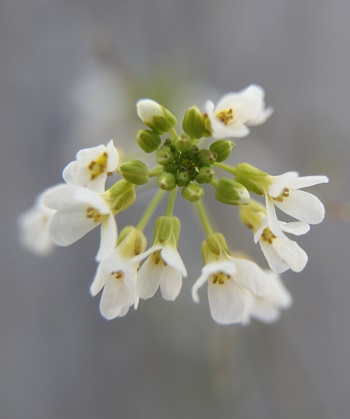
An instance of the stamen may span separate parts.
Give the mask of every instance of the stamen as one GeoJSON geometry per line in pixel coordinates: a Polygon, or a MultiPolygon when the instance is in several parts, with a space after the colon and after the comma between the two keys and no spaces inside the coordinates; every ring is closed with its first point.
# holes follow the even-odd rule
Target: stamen
{"type": "Polygon", "coordinates": [[[97,210],[92,207],[88,207],[86,211],[86,217],[89,219],[93,219],[94,222],[97,223],[101,222],[102,216],[102,214],[97,210]]]}
{"type": "Polygon", "coordinates": [[[272,244],[273,241],[276,237],[271,231],[269,228],[265,228],[261,236],[262,240],[266,241],[270,244],[272,244]]]}
{"type": "Polygon", "coordinates": [[[229,109],[221,111],[220,112],[216,114],[216,117],[222,121],[225,125],[228,125],[230,122],[234,117],[234,112],[232,108],[229,108],[229,109]]]}
{"type": "Polygon", "coordinates": [[[91,173],[92,172],[89,179],[93,180],[100,175],[106,171],[108,158],[108,154],[107,152],[103,152],[96,160],[96,161],[93,160],[88,167],[91,173]]]}

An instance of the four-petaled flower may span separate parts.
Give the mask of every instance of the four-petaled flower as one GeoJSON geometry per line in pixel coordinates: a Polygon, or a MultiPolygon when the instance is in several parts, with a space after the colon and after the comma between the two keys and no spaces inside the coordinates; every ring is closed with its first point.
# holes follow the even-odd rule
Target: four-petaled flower
{"type": "Polygon", "coordinates": [[[53,242],[60,246],[66,246],[71,245],[97,226],[101,224],[101,238],[100,247],[96,259],[100,260],[115,247],[117,239],[117,226],[114,214],[110,205],[103,195],[81,186],[61,184],[47,190],[41,197],[42,203],[48,207],[56,211],[50,218],[49,223],[49,229],[53,242]]]}
{"type": "Polygon", "coordinates": [[[248,126],[252,126],[261,124],[265,122],[273,112],[272,108],[265,108],[264,97],[264,91],[260,86],[252,85],[247,88],[239,92],[230,93],[223,96],[218,102],[216,107],[212,101],[207,101],[205,105],[206,116],[209,118],[211,134],[214,138],[219,139],[229,137],[246,137],[250,132],[248,126]]]}
{"type": "Polygon", "coordinates": [[[267,270],[265,272],[270,285],[270,292],[264,297],[257,297],[247,290],[246,289],[244,294],[245,302],[245,309],[244,316],[242,320],[242,324],[245,325],[249,324],[251,317],[266,323],[271,323],[277,321],[281,314],[281,310],[289,308],[293,302],[293,298],[283,283],[279,275],[271,271],[267,270]]]}
{"type": "Polygon", "coordinates": [[[108,174],[113,172],[117,169],[119,161],[119,154],[114,144],[112,139],[107,145],[101,145],[94,147],[80,150],[77,154],[76,160],[68,164],[63,171],[63,177],[67,184],[84,186],[97,192],[103,192],[105,189],[105,184],[108,174]]]}

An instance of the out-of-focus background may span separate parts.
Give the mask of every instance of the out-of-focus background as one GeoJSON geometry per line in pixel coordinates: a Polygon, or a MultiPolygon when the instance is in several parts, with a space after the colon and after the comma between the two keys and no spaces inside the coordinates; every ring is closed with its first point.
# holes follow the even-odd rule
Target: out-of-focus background
{"type": "MultiPolygon", "coordinates": [[[[104,0],[0,0],[0,113],[1,169],[0,398],[0,417],[5,419],[118,418],[222,418],[273,419],[316,418],[347,419],[350,415],[350,358],[349,191],[350,3],[345,0],[324,1],[236,0],[199,1],[143,0],[118,1],[104,0]],[[42,190],[61,181],[61,170],[75,155],[78,149],[107,142],[112,137],[129,152],[134,148],[135,131],[142,126],[135,115],[135,100],[146,96],[160,101],[176,112],[194,104],[201,106],[207,98],[217,99],[224,92],[242,89],[252,83],[261,84],[267,93],[266,100],[276,111],[265,125],[253,128],[251,136],[238,141],[231,162],[248,161],[275,175],[292,169],[304,174],[327,174],[332,182],[312,189],[327,204],[327,219],[298,241],[309,255],[309,264],[299,275],[288,272],[282,276],[294,297],[294,306],[282,315],[280,322],[269,326],[253,321],[249,327],[222,327],[212,322],[204,290],[200,306],[191,302],[190,289],[202,266],[199,245],[204,236],[185,201],[177,200],[176,212],[184,221],[179,247],[190,274],[176,303],[166,303],[158,294],[122,319],[106,322],[98,312],[99,297],[92,299],[87,292],[96,268],[94,258],[98,242],[98,232],[93,232],[70,248],[58,248],[47,258],[37,258],[18,245],[17,215],[29,208],[42,190]]],[[[219,205],[207,199],[216,227],[225,231],[231,246],[251,253],[264,267],[266,263],[252,240],[251,233],[239,225],[236,209],[219,205]]],[[[149,198],[147,192],[140,195],[139,205],[120,216],[121,226],[138,219],[149,198]]]]}

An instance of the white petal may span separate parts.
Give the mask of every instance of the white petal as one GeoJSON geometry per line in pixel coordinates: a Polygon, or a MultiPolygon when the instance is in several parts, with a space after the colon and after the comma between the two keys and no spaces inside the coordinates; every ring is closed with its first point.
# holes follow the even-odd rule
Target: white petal
{"type": "Polygon", "coordinates": [[[77,173],[78,165],[76,161],[73,161],[67,165],[63,171],[62,175],[67,184],[76,185],[77,183],[77,177],[76,179],[77,173]]]}
{"type": "Polygon", "coordinates": [[[134,303],[135,297],[134,293],[127,288],[124,283],[123,279],[117,279],[111,276],[106,283],[101,299],[100,306],[100,310],[102,315],[108,320],[112,319],[116,317],[120,317],[124,316],[127,312],[129,307],[134,303]]]}
{"type": "Polygon", "coordinates": [[[281,175],[276,176],[272,176],[272,182],[269,187],[268,190],[268,195],[272,197],[276,197],[280,196],[283,191],[283,189],[289,186],[293,180],[297,179],[298,177],[298,173],[294,171],[290,171],[292,172],[287,172],[281,175]]]}
{"type": "Polygon", "coordinates": [[[95,260],[100,261],[105,257],[116,247],[117,243],[117,224],[114,215],[109,215],[102,221],[101,226],[101,237],[99,250],[95,260]]]}
{"type": "Polygon", "coordinates": [[[86,209],[80,205],[75,206],[62,210],[54,214],[51,218],[48,225],[52,240],[56,244],[60,246],[67,246],[72,244],[81,238],[99,224],[90,219],[85,216],[86,212],[86,209]]]}
{"type": "Polygon", "coordinates": [[[181,258],[181,257],[176,248],[169,244],[166,244],[161,251],[161,256],[164,261],[175,269],[181,272],[181,273],[185,278],[187,275],[187,271],[181,258]]]}
{"type": "Polygon", "coordinates": [[[308,257],[305,251],[295,242],[287,238],[275,238],[272,245],[278,255],[281,259],[283,261],[289,265],[292,271],[299,272],[303,270],[307,262],[308,257]]]}
{"type": "Polygon", "coordinates": [[[108,144],[107,145],[108,161],[107,166],[107,171],[109,172],[113,172],[117,169],[119,161],[119,153],[117,149],[114,145],[113,140],[110,140],[108,144]]]}
{"type": "Polygon", "coordinates": [[[265,199],[266,205],[267,215],[268,225],[271,232],[278,237],[284,237],[280,224],[277,218],[276,212],[273,204],[270,199],[267,195],[265,195],[266,201],[265,199]]]}
{"type": "Polygon", "coordinates": [[[219,261],[217,262],[212,262],[205,265],[202,270],[202,273],[208,275],[208,276],[218,272],[223,272],[228,275],[233,276],[236,272],[237,271],[235,262],[234,262],[232,257],[232,259],[219,261]]]}
{"type": "Polygon", "coordinates": [[[243,259],[234,259],[235,264],[236,262],[237,271],[234,276],[234,280],[236,284],[247,289],[255,295],[259,296],[263,296],[267,294],[270,290],[270,282],[267,277],[264,271],[255,263],[251,261],[243,259]]]}
{"type": "Polygon", "coordinates": [[[208,287],[208,296],[211,313],[212,316],[215,321],[221,324],[228,324],[240,322],[242,320],[244,313],[244,297],[241,289],[231,281],[227,281],[223,284],[214,284],[209,280],[208,287]]]}
{"type": "Polygon", "coordinates": [[[148,299],[154,296],[159,286],[161,279],[162,271],[164,268],[163,266],[155,265],[153,258],[153,255],[150,255],[145,261],[139,271],[136,284],[137,293],[141,299],[148,299]]]}
{"type": "Polygon", "coordinates": [[[260,240],[259,243],[262,251],[270,267],[274,272],[279,273],[280,273],[284,272],[290,268],[290,266],[284,261],[281,258],[276,251],[274,247],[270,244],[263,240],[260,240]]]}
{"type": "Polygon", "coordinates": [[[109,272],[105,270],[103,266],[99,264],[93,281],[90,287],[90,293],[92,296],[96,296],[102,289],[105,285],[109,276],[109,272]]]}
{"type": "Polygon", "coordinates": [[[105,185],[107,177],[107,173],[105,172],[100,174],[97,177],[92,180],[89,179],[87,183],[86,184],[87,187],[93,191],[98,192],[96,193],[101,193],[105,191],[105,185]]]}
{"type": "Polygon", "coordinates": [[[310,224],[316,224],[320,223],[324,219],[325,211],[324,205],[322,203],[318,198],[311,194],[307,192],[299,190],[289,190],[289,197],[284,199],[282,202],[274,201],[275,205],[287,214],[303,222],[310,224]]]}
{"type": "Polygon", "coordinates": [[[305,176],[303,177],[299,177],[295,179],[291,180],[288,186],[292,189],[298,189],[313,186],[317,184],[326,183],[330,182],[327,176],[305,176]]]}
{"type": "Polygon", "coordinates": [[[266,227],[268,227],[268,219],[267,216],[265,220],[262,220],[260,227],[257,230],[254,235],[254,242],[257,243],[260,239],[263,232],[266,227]]]}
{"type": "Polygon", "coordinates": [[[106,151],[106,147],[103,145],[99,145],[97,146],[80,150],[77,154],[76,158],[80,167],[85,166],[85,167],[89,166],[91,162],[95,160],[100,156],[106,151]]]}
{"type": "Polygon", "coordinates": [[[208,280],[209,276],[209,274],[203,273],[197,280],[192,287],[192,291],[191,289],[192,294],[192,298],[194,302],[199,303],[200,299],[199,298],[198,292],[199,288],[205,284],[208,280]]]}
{"type": "Polygon", "coordinates": [[[269,300],[274,304],[284,309],[288,308],[292,305],[293,301],[292,295],[290,293],[279,276],[279,275],[271,271],[265,271],[270,281],[271,288],[271,292],[269,296],[269,300]]]}
{"type": "Polygon", "coordinates": [[[306,234],[310,229],[310,228],[309,224],[301,222],[292,222],[288,223],[280,222],[281,229],[285,232],[299,236],[300,235],[306,234]]]}
{"type": "Polygon", "coordinates": [[[164,299],[170,301],[174,301],[179,294],[182,286],[182,273],[170,266],[166,266],[162,272],[161,278],[160,285],[161,292],[164,299]]]}

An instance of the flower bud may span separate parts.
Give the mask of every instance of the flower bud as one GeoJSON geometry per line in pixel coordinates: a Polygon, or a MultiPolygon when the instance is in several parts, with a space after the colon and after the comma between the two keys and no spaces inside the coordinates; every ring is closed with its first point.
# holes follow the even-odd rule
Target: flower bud
{"type": "Polygon", "coordinates": [[[195,202],[201,199],[204,195],[204,189],[200,186],[198,184],[192,183],[182,189],[181,193],[183,197],[191,202],[195,202]]]}
{"type": "Polygon", "coordinates": [[[192,141],[188,136],[184,135],[179,135],[175,141],[175,144],[174,144],[178,150],[182,152],[186,152],[190,150],[192,146],[192,141]]]}
{"type": "Polygon", "coordinates": [[[176,179],[174,175],[170,173],[166,172],[164,172],[159,175],[157,180],[158,182],[158,187],[163,190],[170,191],[176,187],[176,179]]]}
{"type": "Polygon", "coordinates": [[[245,187],[239,183],[233,180],[227,178],[223,178],[219,180],[216,186],[216,199],[221,202],[228,205],[244,205],[249,203],[250,196],[249,193],[245,187]]]}
{"type": "Polygon", "coordinates": [[[216,141],[210,145],[209,150],[217,154],[216,161],[217,162],[221,162],[227,159],[230,155],[235,144],[234,142],[226,140],[218,140],[216,141]]]}
{"type": "Polygon", "coordinates": [[[174,216],[162,216],[157,219],[155,226],[154,239],[154,244],[165,244],[171,242],[177,247],[181,226],[180,220],[174,216]]]}
{"type": "Polygon", "coordinates": [[[129,182],[138,185],[146,184],[149,180],[148,169],[146,165],[141,161],[135,160],[131,160],[124,163],[119,167],[119,171],[122,177],[129,182]]]}
{"type": "Polygon", "coordinates": [[[208,183],[210,183],[212,180],[215,173],[215,172],[211,167],[207,166],[203,167],[201,167],[197,176],[196,177],[196,181],[201,184],[208,183]]]}
{"type": "Polygon", "coordinates": [[[106,198],[105,199],[110,203],[113,213],[117,214],[131,206],[135,202],[136,198],[135,188],[133,184],[123,179],[114,184],[111,188],[107,190],[104,194],[106,198]]]}
{"type": "Polygon", "coordinates": [[[199,152],[199,157],[202,164],[202,166],[206,166],[211,165],[216,161],[216,153],[206,149],[201,149],[199,152]]]}
{"type": "Polygon", "coordinates": [[[190,178],[188,172],[177,172],[175,176],[176,180],[176,182],[177,186],[181,187],[186,186],[190,183],[190,178]]]}
{"type": "Polygon", "coordinates": [[[158,164],[163,165],[170,163],[174,160],[174,156],[169,146],[162,146],[161,148],[157,150],[156,155],[156,160],[158,164]]]}
{"type": "Polygon", "coordinates": [[[161,143],[161,139],[159,135],[153,131],[147,130],[139,130],[137,134],[137,142],[141,149],[147,153],[150,153],[158,149],[161,143]]]}
{"type": "Polygon", "coordinates": [[[272,177],[268,174],[247,163],[239,163],[236,168],[235,180],[243,185],[250,191],[259,195],[263,195],[271,183],[272,177]]]}
{"type": "Polygon", "coordinates": [[[175,127],[177,121],[174,115],[165,108],[154,101],[149,99],[142,99],[137,102],[137,113],[141,120],[149,127],[158,134],[164,134],[168,132],[175,127]]]}
{"type": "Polygon", "coordinates": [[[190,138],[194,139],[198,139],[202,138],[204,131],[205,126],[204,125],[204,120],[203,116],[198,108],[194,106],[187,110],[184,116],[182,127],[185,133],[189,135],[190,138]]]}

